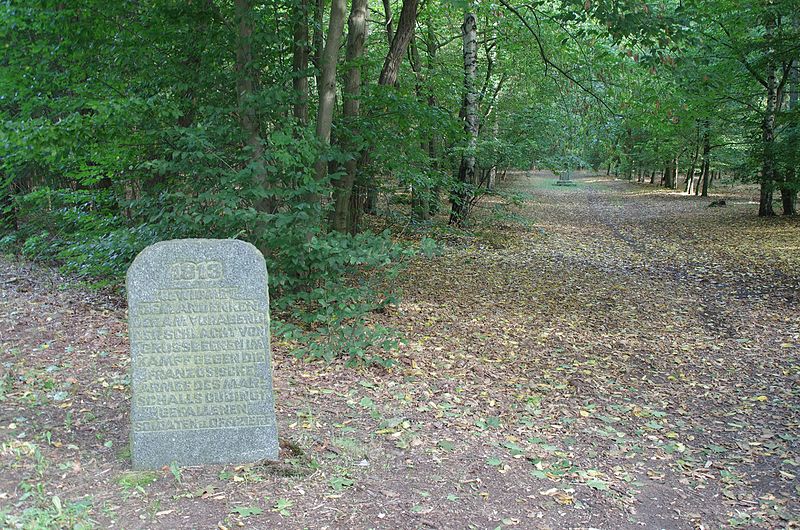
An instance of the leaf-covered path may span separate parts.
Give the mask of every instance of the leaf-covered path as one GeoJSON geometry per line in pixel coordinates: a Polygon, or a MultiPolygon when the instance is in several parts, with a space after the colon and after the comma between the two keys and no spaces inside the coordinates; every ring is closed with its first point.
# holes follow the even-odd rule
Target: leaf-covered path
{"type": "Polygon", "coordinates": [[[747,191],[728,193],[726,208],[707,208],[707,201],[600,177],[585,177],[573,188],[556,188],[547,176],[521,176],[512,184],[526,200],[521,215],[529,223],[509,225],[511,244],[485,237],[449,250],[441,257],[416,262],[403,278],[403,302],[379,320],[403,331],[408,342],[395,354],[400,364],[389,371],[295,361],[285,343],[273,345],[280,433],[285,442],[280,465],[168,469],[152,474],[130,473],[127,452],[129,395],[125,313],[118,300],[57,287],[64,281],[53,272],[0,260],[1,454],[0,506],[15,518],[74,516],[102,527],[147,528],[175,527],[330,528],[651,528],[785,527],[798,524],[800,487],[800,313],[797,306],[800,283],[800,225],[797,220],[756,218],[747,191]]]}

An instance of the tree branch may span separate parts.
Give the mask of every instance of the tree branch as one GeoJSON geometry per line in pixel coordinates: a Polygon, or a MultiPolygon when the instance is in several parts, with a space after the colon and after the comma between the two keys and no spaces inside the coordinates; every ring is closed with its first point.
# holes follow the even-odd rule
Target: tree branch
{"type": "Polygon", "coordinates": [[[500,0],[500,4],[509,10],[519,19],[532,35],[536,42],[540,57],[547,67],[549,66],[571,81],[582,90],[591,96],[610,112],[615,115],[619,113],[612,108],[593,90],[587,87],[580,81],[571,75],[548,57],[543,44],[539,35],[517,9],[513,7],[505,0],[500,0]]]}

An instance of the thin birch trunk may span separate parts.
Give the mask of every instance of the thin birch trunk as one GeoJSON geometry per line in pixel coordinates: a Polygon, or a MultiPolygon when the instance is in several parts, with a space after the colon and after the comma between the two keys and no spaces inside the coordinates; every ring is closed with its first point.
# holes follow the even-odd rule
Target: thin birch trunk
{"type": "Polygon", "coordinates": [[[477,24],[475,14],[466,12],[462,28],[464,68],[464,95],[463,100],[464,128],[468,141],[465,151],[462,155],[458,178],[457,188],[451,197],[452,206],[450,218],[450,223],[461,227],[468,216],[474,198],[476,179],[476,167],[475,150],[477,145],[478,125],[478,116],[476,82],[477,48],[477,24]]]}
{"type": "Polygon", "coordinates": [[[766,101],[766,108],[762,126],[762,144],[763,152],[761,182],[760,187],[759,216],[771,216],[775,215],[772,204],[775,181],[774,147],[775,125],[775,117],[777,102],[777,84],[772,45],[773,34],[776,23],[773,13],[768,13],[765,22],[765,39],[767,43],[767,54],[766,101]]]}
{"type": "Polygon", "coordinates": [[[699,157],[700,149],[700,132],[699,125],[696,129],[695,146],[695,150],[691,162],[689,169],[687,172],[686,177],[684,184],[684,193],[689,194],[691,193],[691,189],[697,162],[699,157]]]}

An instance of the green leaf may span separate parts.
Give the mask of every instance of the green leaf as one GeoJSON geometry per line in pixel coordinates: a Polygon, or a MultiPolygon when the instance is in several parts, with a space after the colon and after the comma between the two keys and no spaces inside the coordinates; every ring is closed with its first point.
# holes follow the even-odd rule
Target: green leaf
{"type": "Polygon", "coordinates": [[[609,490],[608,484],[598,479],[591,479],[586,482],[586,485],[596,490],[600,491],[604,491],[609,490]]]}
{"type": "Polygon", "coordinates": [[[452,441],[446,440],[440,440],[437,445],[443,450],[448,451],[453,451],[455,447],[454,443],[452,441]]]}
{"type": "Polygon", "coordinates": [[[236,507],[231,510],[231,512],[240,516],[244,518],[256,515],[259,515],[263,513],[262,509],[258,507],[245,507],[236,507]]]}
{"type": "Polygon", "coordinates": [[[343,476],[338,476],[334,477],[328,480],[330,486],[334,491],[339,492],[347,488],[351,487],[356,483],[353,479],[343,476]]]}

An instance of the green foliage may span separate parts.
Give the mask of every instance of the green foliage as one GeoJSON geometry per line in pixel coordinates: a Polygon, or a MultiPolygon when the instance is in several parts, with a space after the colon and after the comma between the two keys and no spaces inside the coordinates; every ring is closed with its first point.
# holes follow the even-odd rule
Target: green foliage
{"type": "Polygon", "coordinates": [[[144,492],[144,488],[158,480],[158,474],[153,471],[128,471],[123,473],[118,477],[117,481],[120,486],[126,490],[131,491],[135,490],[140,492],[144,492]]]}
{"type": "MultiPolygon", "coordinates": [[[[360,198],[368,187],[379,192],[377,212],[416,229],[437,229],[435,215],[442,197],[470,200],[467,210],[486,193],[486,183],[462,183],[456,177],[467,140],[463,127],[463,49],[458,37],[466,2],[446,2],[421,9],[414,36],[395,86],[375,84],[389,48],[382,31],[370,31],[365,55],[355,63],[363,69],[358,118],[334,117],[331,148],[322,148],[312,125],[294,118],[293,105],[304,98],[292,86],[297,76],[312,76],[317,65],[296,72],[292,65],[297,6],[256,0],[252,6],[251,65],[236,65],[241,43],[233,2],[117,2],[44,0],[0,3],[0,34],[5,44],[0,91],[0,249],[18,251],[29,258],[59,262],[68,271],[96,281],[119,282],[133,256],[156,240],[186,237],[242,238],[265,251],[275,303],[286,316],[285,335],[308,344],[298,352],[315,358],[385,363],[378,350],[396,343],[390,332],[367,324],[369,312],[382,311],[392,298],[380,286],[394,275],[405,254],[386,234],[346,236],[328,233],[333,185],[346,161],[360,161],[355,181],[360,198]],[[313,167],[318,159],[330,163],[330,178],[316,179],[313,167]],[[252,90],[241,91],[241,82],[251,75],[252,90]]],[[[695,164],[702,138],[710,138],[713,165],[758,181],[765,158],[775,158],[777,187],[799,188],[797,103],[778,108],[775,144],[765,147],[760,137],[765,94],[762,86],[768,67],[782,75],[784,92],[797,91],[784,66],[795,58],[800,34],[791,19],[799,0],[675,2],[552,0],[514,8],[509,4],[475,4],[480,44],[477,67],[481,129],[474,155],[481,178],[493,169],[545,167],[564,173],[579,167],[607,165],[619,176],[659,170],[676,157],[681,168],[695,164]],[[768,39],[764,24],[770,16],[783,20],[768,39]]],[[[492,214],[498,222],[514,221],[500,209],[492,214]]],[[[315,95],[308,93],[309,115],[314,115],[315,95]]],[[[358,231],[371,224],[356,221],[358,231]]]]}
{"type": "Polygon", "coordinates": [[[156,233],[146,226],[127,227],[124,220],[118,212],[113,194],[108,190],[87,190],[53,189],[43,187],[22,196],[15,197],[13,207],[21,225],[20,229],[0,240],[0,244],[8,250],[18,244],[23,255],[31,259],[63,262],[65,270],[88,278],[118,277],[123,275],[129,264],[140,250],[156,240],[156,233]]]}
{"type": "Polygon", "coordinates": [[[239,506],[232,509],[230,513],[236,514],[243,518],[260,515],[263,513],[263,509],[254,506],[252,507],[239,506]]]}
{"type": "Polygon", "coordinates": [[[76,530],[88,530],[95,527],[95,522],[89,517],[93,507],[91,498],[87,498],[76,501],[63,502],[58,495],[43,499],[39,504],[24,509],[19,513],[15,513],[9,508],[0,508],[0,524],[5,528],[22,528],[34,530],[56,528],[68,528],[76,530]]]}
{"type": "Polygon", "coordinates": [[[356,235],[330,234],[324,239],[314,237],[309,243],[307,258],[314,258],[307,281],[315,288],[285,294],[277,303],[277,309],[288,315],[289,321],[275,322],[275,332],[287,340],[296,341],[303,345],[294,351],[296,356],[330,361],[343,356],[350,365],[361,364],[376,364],[387,367],[393,364],[392,360],[384,357],[378,352],[394,348],[399,340],[394,332],[378,324],[368,324],[366,318],[369,313],[383,310],[396,301],[396,297],[390,286],[402,269],[403,259],[413,254],[412,250],[393,243],[388,232],[378,235],[363,233],[356,235]],[[343,284],[329,279],[347,276],[350,280],[343,284]]]}

